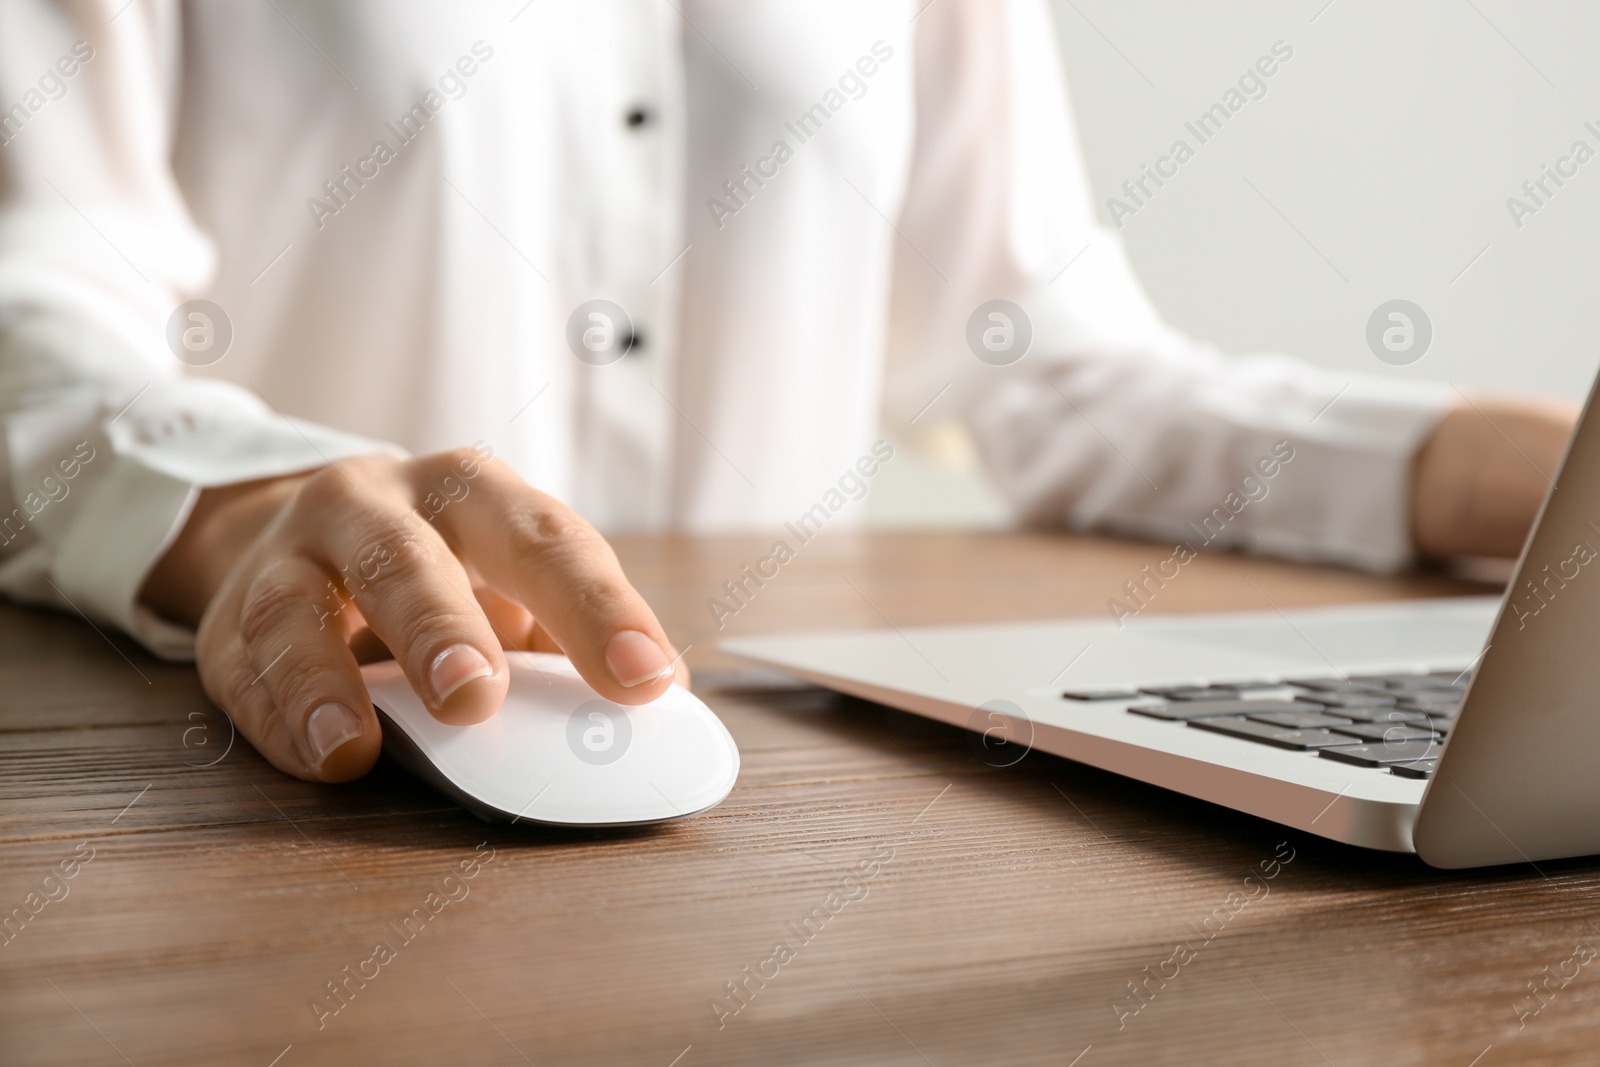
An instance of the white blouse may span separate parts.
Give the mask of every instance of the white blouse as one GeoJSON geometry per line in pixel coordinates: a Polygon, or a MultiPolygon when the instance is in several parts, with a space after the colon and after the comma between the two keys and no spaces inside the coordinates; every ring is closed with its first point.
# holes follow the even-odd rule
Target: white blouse
{"type": "Polygon", "coordinates": [[[871,451],[882,426],[904,441],[951,419],[966,424],[996,484],[1028,519],[1388,569],[1407,561],[1409,460],[1449,401],[1441,387],[1329,375],[1280,357],[1227,358],[1163,325],[1139,287],[1116,237],[1096,222],[1046,10],[1038,0],[600,0],[179,2],[175,0],[8,0],[0,6],[0,449],[0,591],[117,624],[163,655],[187,655],[193,636],[140,608],[135,593],[204,487],[294,471],[382,447],[419,453],[479,441],[604,529],[781,529],[807,512],[871,451]]]}

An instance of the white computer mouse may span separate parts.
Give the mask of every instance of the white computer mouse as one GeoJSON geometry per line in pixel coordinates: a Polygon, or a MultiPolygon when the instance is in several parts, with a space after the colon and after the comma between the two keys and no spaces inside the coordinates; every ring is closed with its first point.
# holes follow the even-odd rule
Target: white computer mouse
{"type": "Polygon", "coordinates": [[[648,824],[698,813],[719,804],[732,790],[741,764],[738,750],[726,727],[703,702],[677,684],[648,705],[624,706],[605,700],[584,682],[565,655],[509,652],[510,684],[504,704],[493,717],[473,725],[448,725],[433,718],[393,660],[367,665],[361,671],[383,727],[385,753],[484,819],[588,827],[648,824]]]}

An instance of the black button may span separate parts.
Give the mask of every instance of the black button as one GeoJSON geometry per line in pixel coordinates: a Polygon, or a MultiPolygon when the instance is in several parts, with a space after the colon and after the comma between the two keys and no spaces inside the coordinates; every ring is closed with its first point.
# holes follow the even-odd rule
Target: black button
{"type": "Polygon", "coordinates": [[[1316,750],[1357,744],[1356,739],[1319,729],[1285,729],[1236,717],[1190,721],[1189,726],[1246,740],[1257,741],[1278,747],[1304,751],[1316,750]]]}
{"type": "Polygon", "coordinates": [[[637,355],[642,353],[646,345],[645,334],[635,329],[633,332],[621,334],[616,341],[624,355],[637,355]]]}
{"type": "Polygon", "coordinates": [[[1247,715],[1246,719],[1289,730],[1321,730],[1331,727],[1341,727],[1350,725],[1349,719],[1317,712],[1303,712],[1297,711],[1247,715]]]}
{"type": "Polygon", "coordinates": [[[631,129],[638,129],[651,123],[654,114],[647,108],[642,106],[635,106],[627,111],[625,117],[626,125],[631,129]]]}
{"type": "Polygon", "coordinates": [[[1230,688],[1203,686],[1178,686],[1174,687],[1159,687],[1142,689],[1141,692],[1171,700],[1187,701],[1230,700],[1238,698],[1239,694],[1237,690],[1230,688]]]}
{"type": "Polygon", "coordinates": [[[1319,690],[1305,699],[1330,706],[1352,709],[1375,708],[1395,705],[1397,699],[1395,695],[1384,693],[1336,693],[1319,690]]]}
{"type": "Polygon", "coordinates": [[[1290,712],[1321,711],[1321,706],[1307,703],[1265,700],[1228,700],[1224,701],[1193,701],[1141,707],[1135,706],[1128,709],[1131,713],[1173,721],[1197,720],[1211,717],[1290,712]]]}
{"type": "Polygon", "coordinates": [[[1365,744],[1325,748],[1319,752],[1322,757],[1363,766],[1378,767],[1436,759],[1441,751],[1441,745],[1435,740],[1416,740],[1391,743],[1365,744]]]}
{"type": "Polygon", "coordinates": [[[1392,707],[1344,707],[1334,706],[1329,712],[1358,722],[1370,724],[1399,724],[1424,722],[1429,718],[1424,712],[1392,707]]]}
{"type": "Polygon", "coordinates": [[[1379,722],[1332,726],[1333,732],[1359,738],[1371,742],[1395,743],[1436,739],[1438,735],[1424,725],[1409,723],[1383,723],[1379,722]]]}
{"type": "Polygon", "coordinates": [[[1320,692],[1343,693],[1380,692],[1385,688],[1382,683],[1375,681],[1361,681],[1354,679],[1341,679],[1312,678],[1308,679],[1287,679],[1285,684],[1320,692]]]}

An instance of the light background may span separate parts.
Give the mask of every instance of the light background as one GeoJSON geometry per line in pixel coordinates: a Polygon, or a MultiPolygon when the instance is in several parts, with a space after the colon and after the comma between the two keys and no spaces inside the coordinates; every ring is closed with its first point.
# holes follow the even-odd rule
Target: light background
{"type": "MultiPolygon", "coordinates": [[[[1199,115],[1280,38],[1293,47],[1295,56],[1268,82],[1268,95],[1245,105],[1120,231],[1146,289],[1171,323],[1230,352],[1279,351],[1339,370],[1435,379],[1473,387],[1584,395],[1600,362],[1592,329],[1600,284],[1600,156],[1590,161],[1518,229],[1505,202],[1580,138],[1600,154],[1600,138],[1583,128],[1587,119],[1600,128],[1600,75],[1593,54],[1600,37],[1600,4],[1498,0],[1230,0],[1052,0],[1063,58],[1100,217],[1109,223],[1105,200],[1183,135],[1183,122],[1199,115]],[[1429,314],[1435,334],[1428,354],[1407,368],[1384,365],[1365,347],[1365,323],[1375,306],[1394,297],[1415,301],[1429,314]]],[[[920,454],[904,446],[875,482],[866,513],[874,525],[997,525],[1009,518],[961,447],[920,454]]]]}

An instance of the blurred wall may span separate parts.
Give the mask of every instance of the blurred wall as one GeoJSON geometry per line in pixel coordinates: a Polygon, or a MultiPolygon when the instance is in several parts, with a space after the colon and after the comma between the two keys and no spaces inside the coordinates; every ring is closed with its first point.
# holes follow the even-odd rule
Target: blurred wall
{"type": "MultiPolygon", "coordinates": [[[[1600,72],[1591,55],[1600,37],[1600,5],[1564,0],[1525,5],[1506,0],[1277,0],[1052,0],[1065,67],[1101,219],[1112,223],[1105,201],[1181,136],[1195,144],[1183,127],[1213,103],[1280,39],[1293,48],[1293,58],[1134,215],[1121,218],[1121,234],[1148,292],[1172,324],[1227,351],[1284,351],[1338,370],[1443,380],[1468,388],[1533,390],[1581,398],[1600,364],[1591,328],[1600,302],[1600,72]],[[1396,297],[1417,303],[1432,321],[1433,339],[1425,356],[1407,367],[1379,362],[1366,345],[1367,320],[1377,306],[1396,297]],[[1581,164],[1571,153],[1580,139],[1596,154],[1581,164]],[[1568,171],[1558,187],[1544,168],[1568,171]],[[1532,211],[1507,207],[1512,196],[1532,211]]],[[[904,449],[870,497],[869,515],[875,523],[981,525],[1005,522],[1006,515],[958,442],[944,442],[927,455],[904,449]]]]}

